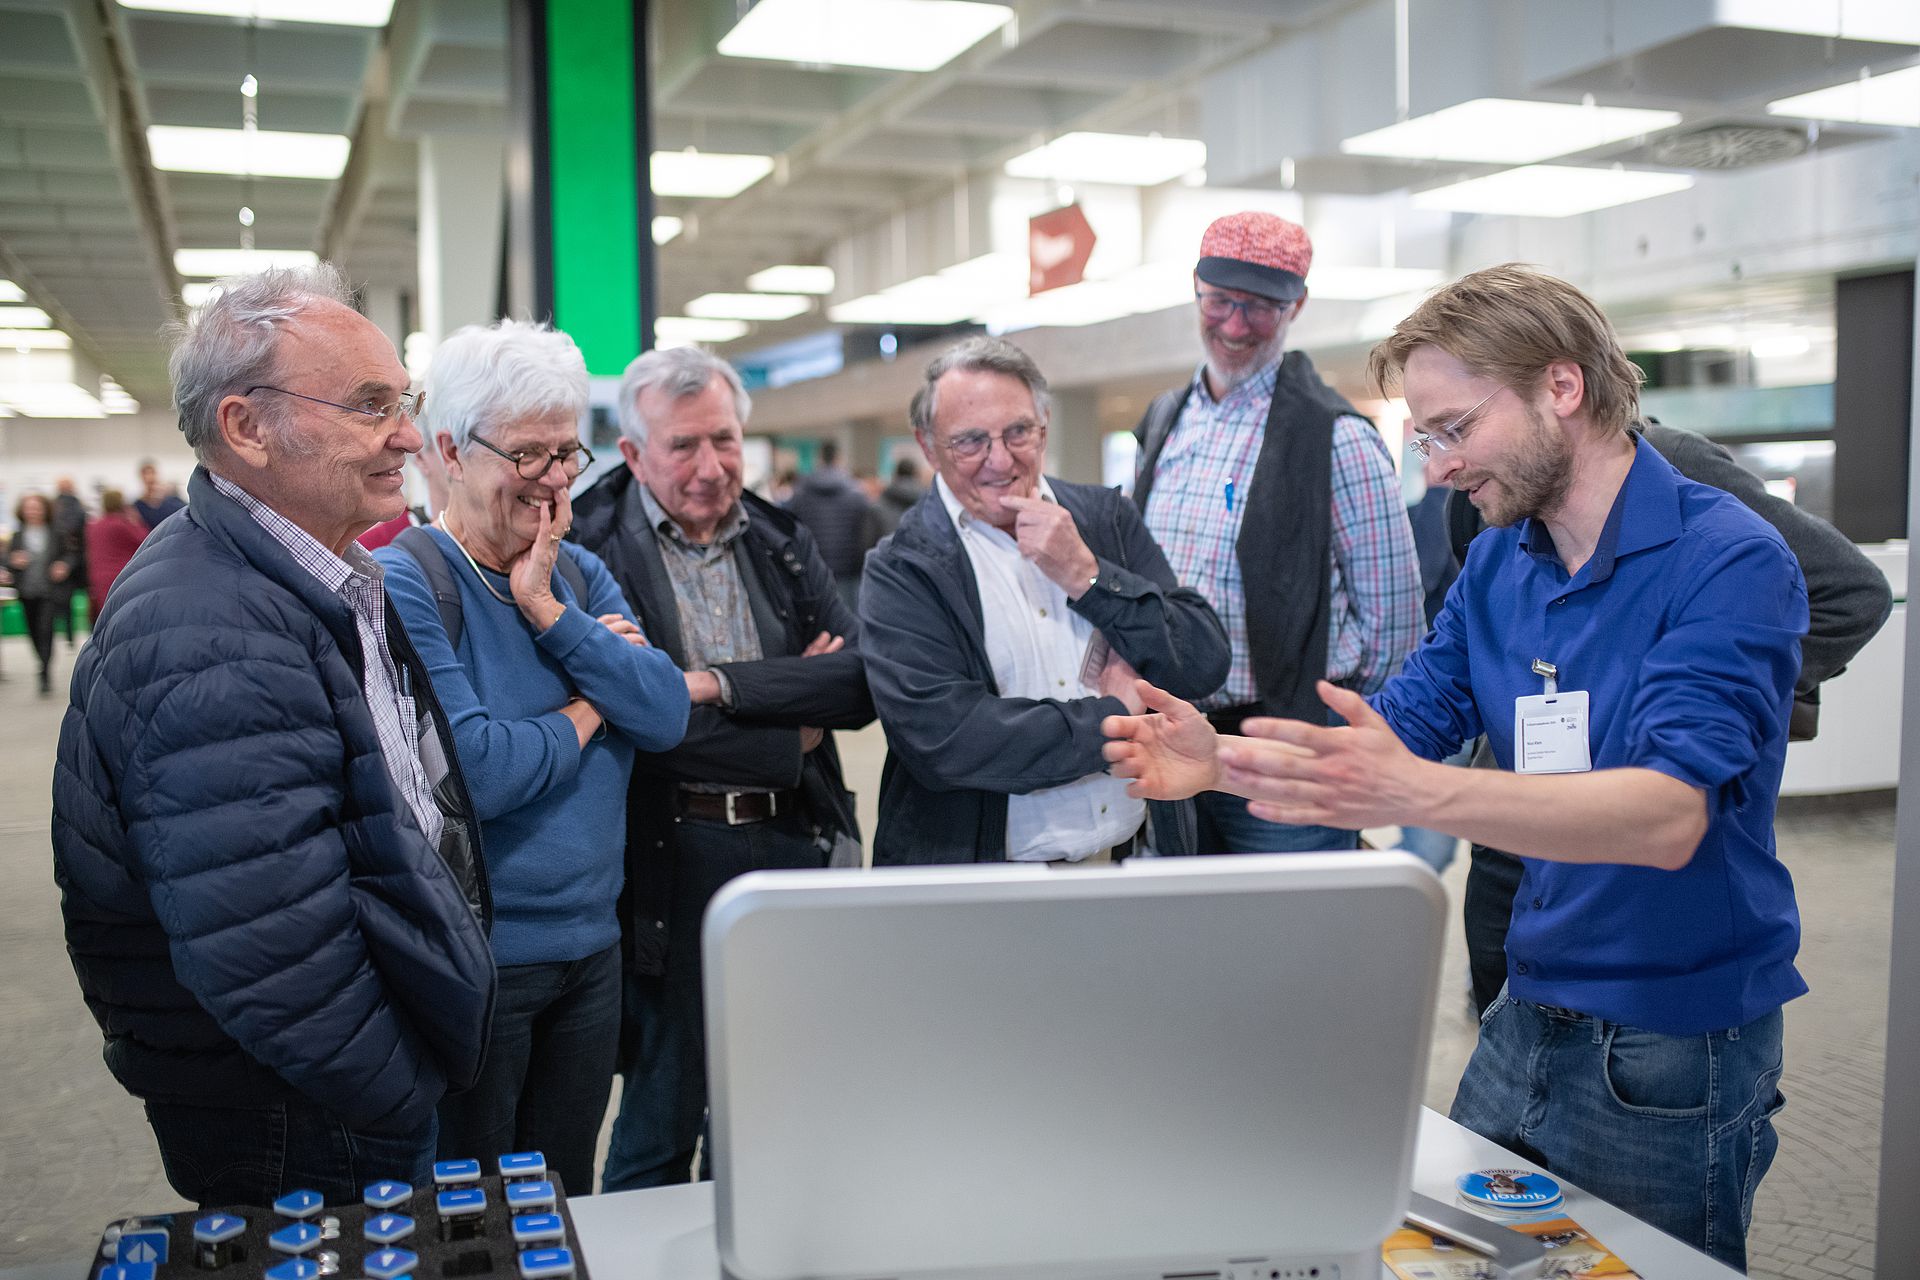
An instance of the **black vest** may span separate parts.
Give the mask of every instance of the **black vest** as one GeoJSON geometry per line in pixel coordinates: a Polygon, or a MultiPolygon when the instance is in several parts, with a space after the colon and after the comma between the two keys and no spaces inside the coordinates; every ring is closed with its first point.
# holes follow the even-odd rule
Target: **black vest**
{"type": "MultiPolygon", "coordinates": [[[[1250,489],[1259,499],[1245,508],[1235,550],[1243,575],[1247,640],[1257,693],[1257,713],[1324,723],[1329,713],[1315,691],[1315,682],[1325,677],[1330,623],[1331,461],[1334,419],[1362,414],[1321,379],[1304,353],[1292,351],[1281,362],[1250,489]]],[[[1135,431],[1142,447],[1133,500],[1145,514],[1159,454],[1180,417],[1192,384],[1159,395],[1135,431]]]]}

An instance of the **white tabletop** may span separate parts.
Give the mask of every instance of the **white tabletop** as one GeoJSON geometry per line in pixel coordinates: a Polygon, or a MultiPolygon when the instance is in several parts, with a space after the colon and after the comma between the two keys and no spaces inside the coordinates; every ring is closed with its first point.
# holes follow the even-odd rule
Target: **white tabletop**
{"type": "MultiPolygon", "coordinates": [[[[587,1266],[595,1280],[717,1280],[721,1275],[715,1247],[712,1184],[704,1183],[570,1199],[568,1203],[579,1232],[587,1266]]],[[[1740,1274],[1565,1181],[1566,1212],[1648,1280],[1738,1280],[1740,1274]]],[[[1468,1170],[1491,1167],[1532,1167],[1527,1162],[1432,1111],[1423,1108],[1415,1162],[1414,1189],[1451,1204],[1456,1176],[1468,1170]]]]}

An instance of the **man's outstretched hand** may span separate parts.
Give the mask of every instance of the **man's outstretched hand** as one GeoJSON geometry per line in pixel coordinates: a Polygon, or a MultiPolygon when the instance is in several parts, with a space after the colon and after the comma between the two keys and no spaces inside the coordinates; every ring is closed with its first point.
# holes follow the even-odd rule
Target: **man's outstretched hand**
{"type": "Polygon", "coordinates": [[[1270,822],[1358,829],[1419,821],[1423,772],[1433,768],[1406,748],[1383,718],[1357,693],[1321,680],[1316,687],[1323,702],[1348,722],[1343,726],[1315,725],[1296,720],[1250,717],[1243,726],[1244,737],[1232,739],[1220,748],[1222,788],[1248,798],[1252,815],[1270,822]]]}
{"type": "Polygon", "coordinates": [[[1102,733],[1109,739],[1103,750],[1111,775],[1131,779],[1127,794],[1140,799],[1181,800],[1218,786],[1217,735],[1206,717],[1192,705],[1142,680],[1135,683],[1135,691],[1148,714],[1107,717],[1102,723],[1102,733]]]}

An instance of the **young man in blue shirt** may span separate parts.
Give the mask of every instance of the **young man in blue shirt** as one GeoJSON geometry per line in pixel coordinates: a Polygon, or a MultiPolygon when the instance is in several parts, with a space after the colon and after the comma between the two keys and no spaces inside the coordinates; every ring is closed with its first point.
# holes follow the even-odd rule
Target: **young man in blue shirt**
{"type": "Polygon", "coordinates": [[[1426,642],[1373,700],[1323,683],[1320,695],[1348,726],[1250,719],[1245,738],[1219,737],[1197,711],[1154,690],[1143,696],[1159,716],[1112,718],[1108,756],[1140,793],[1157,797],[1216,787],[1244,796],[1265,820],[1345,826],[1418,825],[1523,854],[1526,868],[1508,940],[1508,988],[1490,1007],[1453,1107],[1454,1119],[1735,1266],[1742,1266],[1754,1191],[1775,1153],[1782,1004],[1807,990],[1793,965],[1800,930],[1790,877],[1774,853],[1772,825],[1808,603],[1798,564],[1774,530],[1728,494],[1684,479],[1635,433],[1638,376],[1599,309],[1570,284],[1511,264],[1475,273],[1431,296],[1372,353],[1376,381],[1402,383],[1430,480],[1462,490],[1488,521],[1426,642]],[[1461,770],[1434,763],[1484,732],[1502,770],[1461,770]]]}

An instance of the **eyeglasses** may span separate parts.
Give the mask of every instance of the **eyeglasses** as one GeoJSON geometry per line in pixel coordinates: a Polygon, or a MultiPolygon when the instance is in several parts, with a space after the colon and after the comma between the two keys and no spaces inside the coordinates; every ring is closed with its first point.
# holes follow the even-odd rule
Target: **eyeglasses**
{"type": "Polygon", "coordinates": [[[528,480],[539,480],[557,460],[563,472],[570,478],[576,477],[592,463],[594,454],[582,444],[554,451],[538,446],[521,449],[510,452],[476,435],[469,435],[469,440],[512,462],[521,478],[528,480]]]}
{"type": "Polygon", "coordinates": [[[259,384],[246,388],[242,395],[250,395],[257,391],[266,390],[334,408],[385,423],[402,414],[411,419],[417,418],[422,397],[417,393],[403,393],[393,402],[381,405],[369,401],[360,406],[342,404],[267,384],[259,384]]]}
{"type": "Polygon", "coordinates": [[[1437,427],[1430,433],[1417,433],[1410,446],[1424,459],[1431,458],[1435,452],[1446,453],[1459,446],[1474,424],[1467,421],[1484,405],[1504,388],[1497,388],[1452,421],[1437,427]]]}
{"type": "Polygon", "coordinates": [[[1196,291],[1195,296],[1202,316],[1208,320],[1217,323],[1225,322],[1237,309],[1250,328],[1261,330],[1272,329],[1278,322],[1282,313],[1290,304],[1279,304],[1263,299],[1236,299],[1220,293],[1196,291]]]}
{"type": "Polygon", "coordinates": [[[985,457],[996,439],[1011,453],[1023,453],[1035,447],[1044,436],[1045,429],[1043,425],[1031,422],[1020,422],[1007,427],[998,436],[977,429],[958,433],[946,440],[944,447],[956,458],[963,461],[971,461],[985,457]]]}

